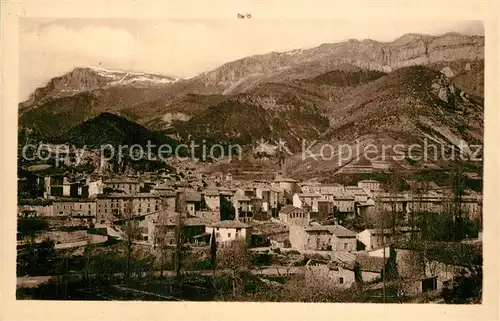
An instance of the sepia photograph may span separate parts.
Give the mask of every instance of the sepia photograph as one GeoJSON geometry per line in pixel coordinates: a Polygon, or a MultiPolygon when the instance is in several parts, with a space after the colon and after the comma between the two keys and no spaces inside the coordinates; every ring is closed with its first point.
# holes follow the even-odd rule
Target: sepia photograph
{"type": "Polygon", "coordinates": [[[17,195],[16,300],[112,301],[271,302],[479,305],[483,302],[483,201],[485,114],[485,24],[479,20],[420,20],[262,19],[258,13],[243,9],[224,19],[116,18],[57,18],[19,17],[18,24],[17,195]]]}

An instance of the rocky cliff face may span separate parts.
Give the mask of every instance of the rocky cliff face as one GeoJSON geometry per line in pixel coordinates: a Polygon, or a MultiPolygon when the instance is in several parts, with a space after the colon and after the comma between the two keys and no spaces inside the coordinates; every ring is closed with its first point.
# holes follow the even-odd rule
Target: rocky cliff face
{"type": "Polygon", "coordinates": [[[350,40],[338,43],[324,44],[314,48],[304,50],[300,49],[280,53],[272,52],[268,54],[251,56],[225,64],[211,71],[191,79],[182,80],[166,76],[118,71],[109,71],[97,68],[77,68],[65,75],[54,78],[44,87],[38,88],[27,101],[20,104],[20,114],[32,107],[36,107],[51,99],[70,96],[83,92],[111,87],[158,88],[170,94],[188,93],[209,94],[229,94],[246,92],[265,82],[275,82],[287,80],[311,78],[333,70],[350,70],[357,68],[388,72],[404,67],[431,64],[461,60],[475,61],[484,59],[484,36],[467,36],[454,33],[449,33],[438,37],[416,34],[407,34],[391,42],[379,42],[371,40],[350,40]]]}
{"type": "Polygon", "coordinates": [[[231,62],[198,77],[202,81],[213,86],[219,86],[225,93],[234,92],[241,92],[240,88],[247,90],[252,87],[252,83],[259,84],[258,78],[270,78],[277,77],[290,79],[307,78],[315,76],[342,65],[350,64],[362,68],[387,72],[407,66],[431,64],[462,59],[467,60],[479,60],[484,59],[484,37],[478,36],[466,36],[454,33],[450,33],[437,37],[415,34],[407,34],[392,42],[386,43],[369,40],[349,40],[344,42],[332,44],[323,44],[315,48],[304,50],[296,50],[280,53],[273,52],[268,54],[249,57],[231,62]],[[242,86],[246,82],[250,82],[248,86],[242,86]],[[236,91],[230,91],[232,87],[236,91]]]}
{"type": "Polygon", "coordinates": [[[151,88],[160,86],[165,87],[179,80],[172,77],[159,75],[140,73],[121,71],[110,71],[98,68],[86,67],[79,67],[62,76],[53,78],[43,87],[37,88],[27,101],[20,104],[20,113],[32,107],[36,107],[48,101],[48,100],[71,96],[90,91],[112,87],[151,88]]]}
{"type": "Polygon", "coordinates": [[[414,34],[408,34],[392,42],[384,43],[371,40],[351,40],[334,44],[324,44],[311,49],[253,56],[228,63],[214,70],[191,79],[180,80],[164,76],[86,68],[78,68],[64,76],[52,79],[46,86],[37,90],[28,101],[20,105],[19,124],[44,137],[61,135],[71,128],[105,112],[118,113],[150,129],[185,139],[209,139],[214,142],[238,142],[242,144],[251,144],[260,139],[285,139],[291,147],[299,148],[301,139],[315,140],[319,139],[336,140],[353,138],[364,135],[393,132],[397,137],[410,137],[413,132],[435,131],[442,126],[461,130],[453,134],[471,142],[482,141],[482,107],[484,68],[484,37],[449,34],[437,37],[414,34]],[[419,116],[426,116],[424,130],[419,116]],[[418,68],[412,65],[427,65],[418,68]]]}
{"type": "Polygon", "coordinates": [[[58,98],[67,96],[71,96],[77,93],[85,91],[90,91],[104,86],[111,81],[111,80],[101,76],[93,70],[89,68],[75,68],[74,70],[60,77],[56,77],[50,80],[45,87],[37,88],[27,101],[21,103],[21,112],[24,107],[29,107],[41,104],[48,100],[50,98],[58,98]]]}

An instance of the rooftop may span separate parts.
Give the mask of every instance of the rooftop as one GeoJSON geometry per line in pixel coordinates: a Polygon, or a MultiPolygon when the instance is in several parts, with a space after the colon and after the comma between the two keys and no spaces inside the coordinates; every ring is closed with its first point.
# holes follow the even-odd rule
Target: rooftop
{"type": "Polygon", "coordinates": [[[286,225],[274,222],[270,222],[266,221],[260,224],[258,223],[254,220],[252,226],[252,234],[259,235],[269,235],[286,233],[288,237],[288,228],[286,225]]]}
{"type": "Polygon", "coordinates": [[[188,182],[182,181],[180,182],[175,183],[175,186],[180,187],[190,187],[190,184],[188,182]]]}
{"type": "Polygon", "coordinates": [[[128,179],[109,179],[102,182],[105,184],[140,184],[140,182],[128,179]]]}
{"type": "Polygon", "coordinates": [[[95,199],[87,198],[89,199],[83,198],[57,198],[52,201],[57,202],[96,202],[96,200],[95,199]]]}
{"type": "Polygon", "coordinates": [[[225,221],[216,222],[209,225],[210,227],[219,228],[249,228],[250,226],[239,221],[233,220],[223,220],[225,221]]]}
{"type": "Polygon", "coordinates": [[[239,195],[241,196],[236,197],[236,200],[242,202],[244,201],[247,202],[251,201],[251,199],[243,195],[239,195]]]}
{"type": "Polygon", "coordinates": [[[318,225],[309,226],[304,230],[310,232],[322,231],[326,231],[340,238],[351,238],[357,237],[355,233],[342,226],[338,225],[318,225]]]}
{"type": "Polygon", "coordinates": [[[169,184],[156,184],[153,188],[153,189],[160,190],[174,190],[173,185],[169,184]]]}
{"type": "Polygon", "coordinates": [[[183,218],[179,221],[179,213],[175,212],[167,211],[162,211],[158,213],[158,217],[155,221],[156,226],[174,226],[179,223],[185,226],[207,226],[208,221],[199,217],[191,216],[183,218]]]}
{"type": "Polygon", "coordinates": [[[285,214],[291,213],[293,211],[298,211],[302,212],[307,213],[306,211],[300,208],[296,207],[292,205],[286,205],[282,207],[279,212],[285,214]]]}
{"type": "Polygon", "coordinates": [[[277,182],[281,182],[296,183],[297,181],[297,180],[290,178],[278,178],[274,180],[277,182]]]}
{"type": "Polygon", "coordinates": [[[364,255],[357,255],[356,257],[356,261],[359,265],[359,267],[361,271],[370,272],[381,273],[385,264],[386,261],[387,263],[388,258],[386,257],[384,262],[384,257],[379,257],[364,255]]]}
{"type": "Polygon", "coordinates": [[[211,190],[205,190],[203,193],[207,196],[219,196],[219,191],[214,189],[209,189],[211,190]]]}
{"type": "Polygon", "coordinates": [[[149,193],[136,193],[132,194],[120,193],[111,193],[109,194],[98,194],[97,197],[98,198],[104,199],[109,198],[159,198],[160,196],[155,194],[149,193]]]}
{"type": "Polygon", "coordinates": [[[201,194],[196,192],[187,192],[185,196],[185,201],[188,202],[201,202],[201,194]]]}
{"type": "Polygon", "coordinates": [[[312,197],[310,198],[314,197],[317,198],[315,197],[320,198],[321,196],[321,195],[317,193],[302,193],[298,194],[299,196],[300,197],[312,197]]]}

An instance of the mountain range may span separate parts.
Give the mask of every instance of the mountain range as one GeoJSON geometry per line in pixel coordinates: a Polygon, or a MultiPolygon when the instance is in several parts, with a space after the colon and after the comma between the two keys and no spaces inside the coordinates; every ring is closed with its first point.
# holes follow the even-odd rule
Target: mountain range
{"type": "MultiPolygon", "coordinates": [[[[182,141],[193,139],[255,146],[260,141],[276,142],[283,139],[293,153],[299,152],[304,141],[352,143],[357,140],[410,144],[427,138],[442,144],[457,145],[461,139],[470,144],[478,144],[483,142],[484,84],[484,37],[450,33],[440,36],[407,34],[391,42],[349,40],[341,43],[323,44],[315,48],[251,56],[231,62],[187,80],[152,74],[105,70],[93,67],[77,68],[62,76],[54,78],[45,86],[35,90],[28,100],[19,104],[19,128],[28,127],[39,137],[76,140],[90,120],[105,112],[137,123],[146,128],[156,137],[163,135],[182,141]]],[[[294,166],[298,171],[310,168],[311,164],[301,161],[294,166]]],[[[328,171],[344,168],[345,163],[335,167],[326,166],[328,171]]],[[[95,141],[102,141],[95,132],[95,141]]],[[[359,161],[354,157],[348,163],[359,161]]]]}

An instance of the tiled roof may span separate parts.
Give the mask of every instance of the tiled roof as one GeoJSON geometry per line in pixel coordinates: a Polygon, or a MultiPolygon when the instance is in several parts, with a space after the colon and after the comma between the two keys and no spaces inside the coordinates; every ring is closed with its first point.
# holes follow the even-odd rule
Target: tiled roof
{"type": "Polygon", "coordinates": [[[185,226],[203,226],[207,225],[208,221],[198,217],[189,217],[182,220],[182,224],[185,226]]]}
{"type": "Polygon", "coordinates": [[[355,237],[356,237],[356,234],[342,226],[338,225],[321,225],[317,224],[317,225],[306,227],[305,231],[313,232],[326,231],[333,235],[334,235],[340,238],[355,237]]]}
{"type": "MultiPolygon", "coordinates": [[[[382,230],[380,229],[369,229],[367,230],[371,233],[370,234],[374,235],[378,235],[382,234],[382,230]]],[[[393,234],[393,231],[390,229],[384,229],[383,232],[383,234],[388,235],[393,234]]]]}
{"type": "Polygon", "coordinates": [[[277,179],[274,181],[279,182],[285,182],[296,183],[297,181],[291,178],[281,178],[277,179]]]}
{"type": "Polygon", "coordinates": [[[140,184],[140,182],[131,180],[123,179],[112,179],[108,180],[104,180],[103,183],[106,184],[140,184]]]}
{"type": "Polygon", "coordinates": [[[356,258],[356,255],[353,253],[342,251],[335,251],[335,258],[339,261],[345,263],[351,263],[355,262],[356,258]]]}
{"type": "Polygon", "coordinates": [[[292,211],[296,211],[300,212],[307,213],[306,211],[300,208],[296,207],[292,205],[285,205],[280,209],[279,213],[288,214],[292,212],[292,211]]]}
{"type": "Polygon", "coordinates": [[[173,185],[169,184],[171,185],[163,184],[157,184],[157,185],[153,187],[153,189],[160,190],[173,190],[173,185]]]}
{"type": "Polygon", "coordinates": [[[96,200],[91,198],[85,199],[87,198],[57,198],[52,200],[54,201],[52,202],[66,202],[83,203],[92,202],[96,202],[96,200]]]}
{"type": "Polygon", "coordinates": [[[188,192],[190,193],[186,193],[185,197],[185,201],[188,202],[201,202],[201,194],[194,192],[188,192]]]}
{"type": "Polygon", "coordinates": [[[205,190],[204,193],[206,196],[219,196],[219,191],[214,189],[209,189],[211,190],[205,190]]]}
{"type": "Polygon", "coordinates": [[[334,226],[329,226],[329,228],[333,235],[334,235],[340,238],[347,237],[356,237],[356,234],[348,229],[340,225],[332,225],[334,226]]]}
{"type": "Polygon", "coordinates": [[[263,235],[269,235],[283,233],[288,233],[288,227],[285,225],[279,223],[271,222],[265,222],[261,224],[252,224],[252,234],[263,235]]]}
{"type": "Polygon", "coordinates": [[[209,225],[210,227],[219,228],[246,228],[250,227],[250,226],[239,221],[233,220],[226,220],[214,223],[213,223],[209,225]]]}
{"type": "Polygon", "coordinates": [[[379,257],[364,255],[357,255],[356,258],[356,262],[360,264],[359,265],[361,271],[370,272],[380,273],[383,269],[385,261],[386,263],[388,259],[387,257],[384,262],[384,257],[379,257]]]}
{"type": "Polygon", "coordinates": [[[155,194],[149,193],[137,193],[133,194],[119,193],[111,193],[109,194],[101,194],[97,195],[97,198],[105,199],[108,198],[159,198],[160,196],[155,194]]]}
{"type": "Polygon", "coordinates": [[[320,194],[316,193],[301,193],[297,195],[300,197],[315,197],[320,198],[321,196],[320,194]]]}
{"type": "Polygon", "coordinates": [[[305,228],[305,231],[310,232],[319,232],[323,231],[326,232],[331,233],[328,227],[328,226],[321,225],[317,224],[319,225],[310,226],[305,228]]]}
{"type": "Polygon", "coordinates": [[[251,199],[243,195],[239,196],[237,196],[236,199],[238,201],[251,201],[251,199]]]}

